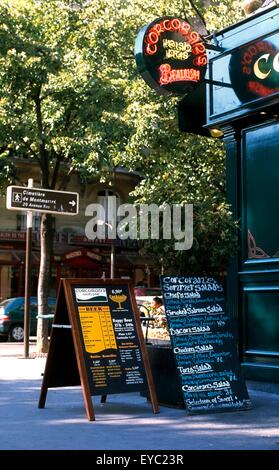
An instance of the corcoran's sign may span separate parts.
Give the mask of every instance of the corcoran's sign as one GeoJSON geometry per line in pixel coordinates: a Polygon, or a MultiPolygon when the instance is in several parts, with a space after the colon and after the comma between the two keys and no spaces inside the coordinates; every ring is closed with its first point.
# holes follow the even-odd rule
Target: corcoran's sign
{"type": "Polygon", "coordinates": [[[229,68],[232,85],[235,93],[242,102],[250,101],[254,99],[266,97],[279,92],[279,35],[277,34],[265,39],[257,41],[239,49],[231,56],[229,68]]]}
{"type": "Polygon", "coordinates": [[[139,71],[147,84],[161,94],[170,95],[183,95],[193,90],[204,78],[206,72],[207,58],[205,45],[198,32],[192,29],[192,26],[184,20],[174,17],[162,17],[143,27],[139,32],[136,40],[135,51],[135,58],[139,71]]]}
{"type": "Polygon", "coordinates": [[[109,394],[149,390],[152,407],[155,414],[159,411],[154,386],[134,295],[130,281],[119,279],[112,280],[92,279],[62,279],[59,289],[56,310],[54,318],[49,350],[39,404],[40,409],[44,407],[48,387],[72,386],[82,384],[83,393],[88,420],[95,420],[91,396],[100,394],[104,397],[109,394]]]}
{"type": "Polygon", "coordinates": [[[9,186],[7,189],[7,198],[6,205],[7,209],[23,211],[31,211],[57,214],[64,215],[77,215],[79,210],[79,193],[71,192],[49,190],[42,188],[33,188],[17,186],[9,186]]]}

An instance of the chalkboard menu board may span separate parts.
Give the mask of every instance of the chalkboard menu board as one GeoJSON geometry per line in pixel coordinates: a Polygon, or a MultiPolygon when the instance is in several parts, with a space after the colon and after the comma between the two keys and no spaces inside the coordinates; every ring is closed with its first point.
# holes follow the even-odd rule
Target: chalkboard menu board
{"type": "Polygon", "coordinates": [[[252,408],[244,381],[241,376],[237,350],[236,328],[233,321],[225,311],[224,291],[222,285],[214,279],[207,277],[161,276],[161,284],[167,320],[173,349],[180,378],[185,405],[190,413],[203,413],[247,409],[252,408]]]}
{"type": "Polygon", "coordinates": [[[55,387],[81,385],[88,419],[95,420],[91,396],[96,395],[102,395],[102,399],[109,394],[145,391],[148,387],[154,414],[159,411],[147,353],[144,342],[139,315],[131,282],[120,279],[62,279],[60,284],[49,349],[38,408],[44,408],[48,388],[55,387]]]}
{"type": "Polygon", "coordinates": [[[81,285],[72,286],[73,297],[75,301],[75,308],[82,340],[82,348],[88,376],[91,395],[109,394],[125,392],[142,391],[147,388],[146,379],[142,355],[129,293],[127,285],[116,285],[85,286],[81,285]]]}

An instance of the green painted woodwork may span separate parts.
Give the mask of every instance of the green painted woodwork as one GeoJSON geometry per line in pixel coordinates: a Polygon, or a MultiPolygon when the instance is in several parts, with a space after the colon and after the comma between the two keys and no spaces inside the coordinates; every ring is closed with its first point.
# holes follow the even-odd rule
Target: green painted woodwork
{"type": "MultiPolygon", "coordinates": [[[[257,107],[258,99],[267,98],[269,93],[278,95],[279,90],[278,81],[278,72],[273,69],[273,61],[279,50],[279,33],[264,38],[260,38],[236,50],[230,51],[212,60],[211,65],[211,74],[212,80],[226,84],[228,86],[212,85],[212,92],[214,96],[210,110],[210,119],[214,119],[224,113],[233,113],[237,112],[246,113],[245,110],[253,105],[257,107]],[[254,57],[260,59],[259,67],[262,69],[257,72],[266,77],[265,79],[258,79],[253,72],[253,67],[254,57]],[[271,50],[269,58],[267,55],[269,50],[271,50]]],[[[275,60],[277,67],[277,58],[275,60]]]]}
{"type": "Polygon", "coordinates": [[[215,45],[220,48],[220,52],[208,51],[209,62],[208,66],[207,103],[207,127],[224,124],[262,110],[266,106],[278,103],[279,89],[278,79],[277,60],[275,59],[275,70],[271,60],[276,57],[279,50],[279,34],[278,30],[279,20],[279,10],[276,6],[262,13],[254,15],[239,23],[214,34],[215,45]],[[254,62],[249,62],[250,58],[256,59],[255,52],[258,48],[258,57],[270,52],[270,57],[261,60],[260,65],[261,70],[266,73],[270,71],[265,80],[259,79],[257,85],[259,92],[255,95],[251,94],[251,86],[252,77],[249,73],[248,67],[254,66],[254,62]]]}
{"type": "MultiPolygon", "coordinates": [[[[226,164],[227,180],[227,196],[232,208],[233,217],[239,220],[239,256],[232,259],[228,268],[227,287],[227,311],[239,321],[239,352],[243,370],[247,378],[258,380],[279,381],[279,187],[279,91],[279,73],[272,77],[274,89],[272,93],[255,99],[237,92],[232,81],[233,75],[230,70],[232,63],[232,57],[238,57],[246,47],[254,46],[261,41],[272,41],[274,46],[279,50],[279,9],[275,7],[262,13],[254,15],[239,23],[216,34],[215,43],[221,48],[219,52],[209,51],[209,68],[207,90],[207,112],[206,127],[218,127],[223,130],[227,156],[226,164]],[[248,245],[248,228],[251,233],[248,245]]],[[[242,79],[239,73],[239,85],[242,79]]],[[[267,69],[261,69],[267,74],[267,69]]]]}
{"type": "Polygon", "coordinates": [[[243,247],[243,257],[248,259],[275,258],[279,258],[279,217],[276,217],[276,201],[279,201],[279,163],[278,152],[274,150],[279,148],[279,122],[258,126],[244,131],[242,140],[243,144],[243,216],[242,223],[243,237],[246,246],[243,247]]]}
{"type": "Polygon", "coordinates": [[[242,195],[239,206],[241,217],[241,231],[242,245],[240,260],[240,295],[241,303],[239,307],[241,322],[241,358],[243,362],[243,369],[247,378],[262,380],[279,381],[279,261],[278,257],[279,237],[279,221],[277,205],[279,198],[279,160],[278,156],[279,136],[279,121],[273,121],[255,126],[253,125],[243,130],[241,137],[241,165],[239,169],[239,183],[242,188],[242,195]]]}
{"type": "Polygon", "coordinates": [[[244,298],[245,306],[244,329],[245,347],[244,354],[247,356],[266,356],[266,360],[272,356],[279,357],[279,313],[278,309],[279,301],[279,285],[269,286],[258,286],[254,285],[253,287],[244,286],[244,298]]]}

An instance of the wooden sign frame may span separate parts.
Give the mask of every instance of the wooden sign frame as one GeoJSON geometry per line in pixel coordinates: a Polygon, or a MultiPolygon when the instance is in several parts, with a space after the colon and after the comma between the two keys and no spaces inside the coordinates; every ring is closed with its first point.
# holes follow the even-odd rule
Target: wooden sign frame
{"type": "MultiPolygon", "coordinates": [[[[46,400],[48,388],[63,387],[81,385],[86,412],[87,417],[89,421],[95,421],[95,416],[90,388],[83,350],[82,338],[72,289],[73,286],[86,287],[127,286],[130,298],[133,316],[135,323],[135,331],[139,341],[139,345],[142,356],[144,369],[153,413],[159,413],[159,409],[152,375],[147,351],[145,346],[143,334],[141,327],[140,317],[134,294],[132,282],[128,280],[118,279],[90,279],[74,278],[72,279],[61,279],[59,285],[57,303],[53,322],[49,348],[38,406],[40,408],[44,408],[46,400]]],[[[105,401],[103,396],[101,401],[105,401]]]]}

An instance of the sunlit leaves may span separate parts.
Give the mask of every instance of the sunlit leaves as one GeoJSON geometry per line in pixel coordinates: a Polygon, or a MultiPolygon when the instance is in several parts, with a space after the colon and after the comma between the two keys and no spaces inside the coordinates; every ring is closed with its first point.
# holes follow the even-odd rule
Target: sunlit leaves
{"type": "Polygon", "coordinates": [[[225,203],[224,170],[224,151],[220,142],[179,133],[176,112],[177,99],[160,97],[146,85],[138,73],[133,54],[135,40],[138,30],[144,25],[163,15],[175,15],[202,24],[192,5],[197,7],[205,20],[208,34],[234,22],[243,15],[239,1],[230,0],[220,3],[215,0],[171,0],[146,1],[134,0],[41,0],[2,0],[0,6],[0,146],[3,151],[3,174],[9,175],[5,168],[11,155],[33,158],[42,164],[42,155],[51,171],[58,159],[70,170],[75,168],[83,180],[90,177],[108,178],[111,169],[118,165],[141,171],[147,178],[136,190],[134,196],[140,201],[195,203],[196,238],[193,251],[180,256],[170,244],[159,248],[169,257],[198,270],[205,255],[209,266],[221,265],[231,249],[231,222],[229,210],[225,203]],[[218,248],[223,258],[218,260],[218,248]],[[41,115],[41,126],[38,117],[38,109],[41,115]]]}

